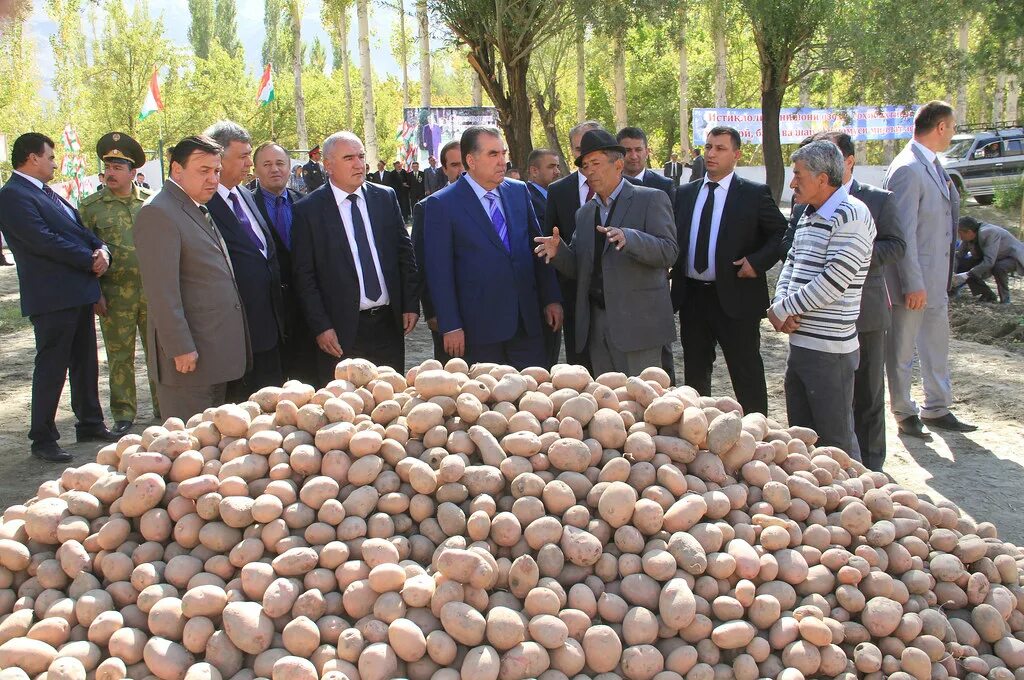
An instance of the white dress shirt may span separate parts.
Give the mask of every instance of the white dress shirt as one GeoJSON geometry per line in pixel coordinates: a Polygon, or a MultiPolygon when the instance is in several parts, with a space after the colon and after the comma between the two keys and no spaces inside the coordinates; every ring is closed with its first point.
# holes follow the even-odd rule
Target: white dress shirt
{"type": "Polygon", "coordinates": [[[584,205],[587,201],[587,196],[590,192],[590,188],[586,178],[582,172],[578,172],[578,178],[579,184],[578,189],[580,206],[584,205]]]}
{"type": "Polygon", "coordinates": [[[645,167],[638,175],[632,176],[642,185],[644,180],[645,174],[647,170],[645,167]]]}
{"type": "Polygon", "coordinates": [[[720,224],[729,187],[734,176],[733,172],[717,182],[719,186],[715,189],[713,206],[711,218],[711,228],[708,257],[708,267],[703,273],[699,273],[695,270],[694,266],[701,215],[707,198],[708,192],[706,185],[710,180],[706,174],[694,206],[693,214],[691,220],[687,260],[687,276],[702,281],[716,281],[716,260],[715,255],[720,228],[720,224]]]}
{"type": "Polygon", "coordinates": [[[377,248],[362,186],[358,187],[353,193],[359,197],[356,201],[365,227],[367,240],[370,248],[374,266],[382,293],[380,298],[376,300],[369,299],[366,294],[358,246],[352,222],[352,212],[353,202],[348,199],[349,193],[328,182],[336,200],[351,252],[360,287],[360,311],[390,304],[390,300],[386,283],[383,275],[377,248]]]}
{"type": "Polygon", "coordinates": [[[234,194],[237,198],[238,202],[249,221],[253,232],[255,233],[261,244],[260,252],[266,259],[268,255],[267,241],[257,220],[248,207],[247,203],[238,191],[237,187],[229,189],[222,185],[218,185],[218,193],[226,203],[229,209],[234,213],[234,206],[230,195],[234,194]]]}
{"type": "MultiPolygon", "coordinates": [[[[21,172],[14,170],[13,172],[18,175],[29,181],[42,191],[45,184],[41,180],[21,172]]],[[[71,208],[62,201],[61,204],[67,214],[71,219],[76,220],[75,214],[71,208]]]]}

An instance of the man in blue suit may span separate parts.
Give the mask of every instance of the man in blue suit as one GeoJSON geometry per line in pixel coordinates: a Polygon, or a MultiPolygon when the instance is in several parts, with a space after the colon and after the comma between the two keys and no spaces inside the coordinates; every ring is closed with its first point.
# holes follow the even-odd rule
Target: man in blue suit
{"type": "Polygon", "coordinates": [[[546,365],[543,337],[543,323],[557,331],[563,321],[560,294],[553,269],[532,256],[533,238],[542,235],[525,182],[505,179],[506,157],[504,142],[497,128],[475,125],[464,132],[460,140],[461,152],[467,171],[459,180],[424,200],[424,267],[446,352],[465,358],[468,363],[493,362],[520,368],[546,365]]]}
{"type": "Polygon", "coordinates": [[[98,364],[93,305],[101,298],[98,278],[106,272],[111,259],[108,247],[83,225],[77,211],[48,186],[56,168],[53,140],[39,133],[26,133],[16,140],[12,149],[13,174],[0,191],[0,228],[17,260],[22,314],[30,319],[34,329],[36,345],[29,438],[33,456],[49,462],[69,462],[73,457],[58,445],[59,434],[55,425],[56,412],[66,377],[70,374],[72,407],[78,421],[76,427],[78,441],[116,441],[118,437],[106,429],[98,396],[98,364]]]}

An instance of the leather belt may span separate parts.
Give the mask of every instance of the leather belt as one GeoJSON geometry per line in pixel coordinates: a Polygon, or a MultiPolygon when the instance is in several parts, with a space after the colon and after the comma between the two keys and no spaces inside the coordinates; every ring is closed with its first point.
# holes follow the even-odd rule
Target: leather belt
{"type": "Polygon", "coordinates": [[[360,314],[365,316],[374,317],[386,312],[392,311],[390,305],[383,305],[364,310],[360,310],[360,314]]]}
{"type": "Polygon", "coordinates": [[[710,281],[701,280],[688,277],[686,279],[686,283],[691,286],[703,288],[712,287],[716,285],[716,283],[714,280],[710,281]]]}

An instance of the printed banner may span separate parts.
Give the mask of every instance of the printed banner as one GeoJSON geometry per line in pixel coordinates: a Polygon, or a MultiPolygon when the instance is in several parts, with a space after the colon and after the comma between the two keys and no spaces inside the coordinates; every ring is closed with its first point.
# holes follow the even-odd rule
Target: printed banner
{"type": "MultiPolygon", "coordinates": [[[[780,115],[780,134],[782,144],[797,144],[810,135],[824,131],[841,131],[850,135],[854,141],[864,141],[911,138],[913,133],[913,117],[919,105],[907,106],[867,106],[840,108],[783,108],[780,115]]],[[[708,130],[719,125],[732,127],[738,130],[745,143],[762,144],[762,109],[699,108],[693,110],[693,144],[700,147],[705,143],[708,130]]]]}
{"type": "Polygon", "coordinates": [[[440,162],[439,153],[441,148],[450,141],[458,140],[467,128],[474,125],[497,126],[498,113],[494,107],[432,107],[430,108],[405,108],[403,126],[398,133],[399,142],[398,158],[409,163],[417,160],[424,167],[429,156],[434,156],[440,162]]]}

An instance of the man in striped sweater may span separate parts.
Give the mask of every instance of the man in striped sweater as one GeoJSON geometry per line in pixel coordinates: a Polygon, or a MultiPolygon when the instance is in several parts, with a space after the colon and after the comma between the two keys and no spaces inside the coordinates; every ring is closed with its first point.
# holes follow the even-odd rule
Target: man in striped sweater
{"type": "Polygon", "coordinates": [[[836,144],[823,139],[804,146],[792,155],[794,202],[809,205],[796,228],[793,244],[784,264],[768,316],[775,330],[790,334],[790,352],[785,379],[785,389],[789,424],[814,428],[819,436],[818,445],[836,446],[850,453],[854,435],[852,412],[854,377],[859,361],[859,346],[856,325],[860,310],[862,286],[869,268],[876,229],[867,205],[849,195],[843,185],[844,160],[836,144]]]}

